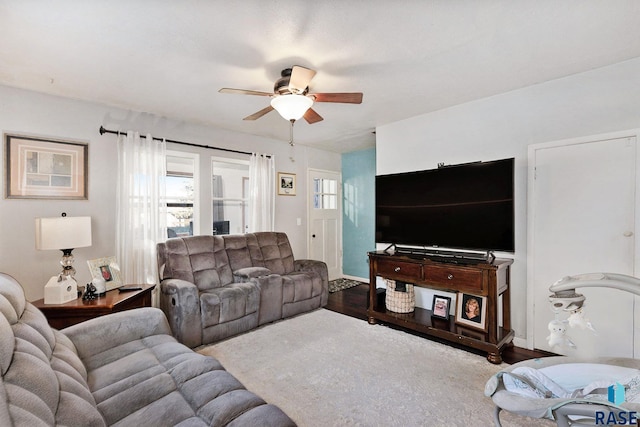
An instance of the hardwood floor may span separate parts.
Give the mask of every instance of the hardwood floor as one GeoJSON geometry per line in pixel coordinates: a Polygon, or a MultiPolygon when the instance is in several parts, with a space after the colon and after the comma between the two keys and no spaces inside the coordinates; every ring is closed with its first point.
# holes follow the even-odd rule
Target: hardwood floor
{"type": "MultiPolygon", "coordinates": [[[[336,312],[367,321],[366,306],[367,308],[367,294],[369,289],[368,285],[364,284],[341,291],[329,294],[328,304],[325,308],[336,312]]],[[[524,360],[527,360],[532,358],[548,356],[553,354],[540,351],[534,351],[522,348],[512,346],[505,349],[502,354],[504,362],[511,364],[524,360]]],[[[404,331],[420,336],[424,336],[422,334],[406,330],[404,331]]],[[[472,352],[476,352],[475,350],[464,347],[459,347],[472,352]]],[[[441,341],[448,345],[454,345],[447,341],[441,341]]],[[[424,338],[439,341],[433,337],[424,338]]],[[[388,327],[396,328],[392,324],[388,327]]]]}

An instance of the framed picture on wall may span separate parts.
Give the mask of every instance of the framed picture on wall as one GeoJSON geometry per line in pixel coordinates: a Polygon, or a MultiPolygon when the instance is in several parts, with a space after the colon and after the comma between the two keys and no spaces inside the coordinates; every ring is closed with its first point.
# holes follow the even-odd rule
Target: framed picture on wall
{"type": "Polygon", "coordinates": [[[455,322],[458,324],[485,331],[487,330],[486,318],[487,314],[486,303],[487,297],[483,296],[478,296],[461,292],[458,292],[456,298],[456,311],[455,322]]]}
{"type": "Polygon", "coordinates": [[[449,313],[451,301],[450,297],[438,295],[434,295],[432,305],[432,315],[439,318],[448,319],[449,317],[449,313]]]}
{"type": "Polygon", "coordinates": [[[84,143],[5,134],[5,197],[9,199],[16,198],[86,200],[88,197],[87,193],[88,167],[88,144],[84,143]]]}
{"type": "Polygon", "coordinates": [[[278,188],[278,195],[283,195],[296,196],[296,174],[282,172],[278,172],[277,176],[278,188]]]}

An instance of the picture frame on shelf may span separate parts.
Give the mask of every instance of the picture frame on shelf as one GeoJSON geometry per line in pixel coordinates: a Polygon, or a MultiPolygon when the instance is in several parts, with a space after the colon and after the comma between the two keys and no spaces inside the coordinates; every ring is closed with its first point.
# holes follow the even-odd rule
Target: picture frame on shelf
{"type": "Polygon", "coordinates": [[[278,195],[296,196],[296,174],[283,172],[278,172],[277,176],[278,188],[278,195]]]}
{"type": "Polygon", "coordinates": [[[487,324],[486,320],[487,316],[487,296],[479,296],[462,292],[458,292],[456,296],[456,309],[455,322],[460,325],[487,332],[487,324]]]}
{"type": "Polygon", "coordinates": [[[110,256],[91,260],[87,260],[90,272],[93,279],[101,279],[105,281],[107,291],[123,286],[120,268],[114,256],[110,256]]]}
{"type": "Polygon", "coordinates": [[[449,314],[451,302],[451,297],[444,296],[440,295],[434,295],[432,303],[432,316],[444,319],[449,319],[449,314]]]}
{"type": "Polygon", "coordinates": [[[9,134],[5,134],[5,199],[41,199],[88,200],[88,143],[9,134]]]}

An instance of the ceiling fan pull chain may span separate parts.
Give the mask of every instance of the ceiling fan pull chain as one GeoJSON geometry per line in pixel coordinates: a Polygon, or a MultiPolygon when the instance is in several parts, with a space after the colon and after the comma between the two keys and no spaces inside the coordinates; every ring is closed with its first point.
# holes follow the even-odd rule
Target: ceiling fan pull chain
{"type": "Polygon", "coordinates": [[[293,120],[290,120],[290,135],[289,144],[292,146],[294,146],[293,137],[293,128],[295,120],[291,119],[293,120]]]}

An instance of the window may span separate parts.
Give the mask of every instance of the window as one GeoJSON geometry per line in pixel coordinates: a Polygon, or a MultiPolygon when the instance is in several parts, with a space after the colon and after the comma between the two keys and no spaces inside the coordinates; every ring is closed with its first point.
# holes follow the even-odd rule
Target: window
{"type": "Polygon", "coordinates": [[[197,232],[197,224],[194,220],[196,215],[195,205],[196,199],[196,181],[195,177],[196,173],[197,155],[189,153],[172,152],[171,154],[167,153],[166,160],[167,165],[166,180],[167,224],[168,237],[176,237],[187,236],[197,234],[194,230],[194,223],[197,232]]]}
{"type": "Polygon", "coordinates": [[[337,181],[333,179],[318,178],[314,178],[313,183],[314,194],[313,195],[313,204],[315,209],[330,209],[332,210],[337,209],[337,188],[337,181]]]}
{"type": "Polygon", "coordinates": [[[248,231],[249,171],[249,162],[240,160],[212,158],[212,192],[213,214],[213,234],[240,234],[248,231]]]}

